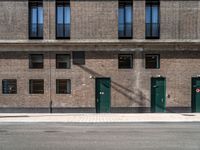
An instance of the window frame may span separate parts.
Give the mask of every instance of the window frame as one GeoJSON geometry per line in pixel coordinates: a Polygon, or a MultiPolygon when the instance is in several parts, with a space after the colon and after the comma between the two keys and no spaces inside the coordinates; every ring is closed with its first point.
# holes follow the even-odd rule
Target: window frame
{"type": "Polygon", "coordinates": [[[149,1],[151,0],[146,0],[145,13],[145,38],[148,39],[160,39],[160,0],[155,0],[149,1]],[[153,23],[152,21],[153,19],[152,6],[155,5],[158,7],[158,17],[157,15],[158,19],[158,23],[153,23]],[[158,26],[158,36],[153,36],[152,33],[153,29],[152,24],[157,24],[158,26]],[[150,8],[150,23],[147,23],[146,20],[146,16],[147,14],[146,9],[149,4],[150,8]],[[150,24],[150,36],[147,36],[147,24],[150,24]]]}
{"type": "Polygon", "coordinates": [[[44,94],[44,79],[29,79],[29,94],[44,94]],[[33,81],[42,81],[43,85],[42,83],[43,88],[42,86],[42,92],[40,93],[33,93],[32,87],[33,87],[32,83],[33,85],[33,81]],[[31,85],[32,85],[32,86],[31,87],[31,85]]]}
{"type": "Polygon", "coordinates": [[[71,69],[71,55],[70,54],[56,54],[56,69],[71,69]],[[59,64],[58,60],[58,56],[60,55],[65,55],[69,57],[69,68],[65,67],[67,68],[62,67],[64,68],[60,67],[59,68],[58,62],[59,64]]]}
{"type": "Polygon", "coordinates": [[[43,39],[44,33],[44,11],[43,4],[43,0],[29,0],[29,39],[43,39]],[[37,26],[37,36],[31,36],[32,30],[32,23],[33,25],[32,20],[32,9],[31,9],[33,5],[37,7],[37,13],[36,11],[37,15],[37,24],[36,22],[37,26]],[[38,19],[39,13],[38,8],[40,5],[43,9],[42,10],[43,14],[42,12],[43,18],[42,16],[43,22],[41,25],[42,25],[42,36],[39,36],[39,26],[38,19]]]}
{"type": "MultiPolygon", "coordinates": [[[[15,79],[3,79],[2,82],[2,94],[17,94],[17,80],[15,79]],[[6,81],[14,81],[15,83],[15,89],[16,89],[14,93],[10,93],[10,90],[9,93],[4,93],[4,82],[6,81]]],[[[9,85],[9,84],[8,83],[8,85],[9,85]]]]}
{"type": "Polygon", "coordinates": [[[118,54],[118,69],[133,69],[133,54],[118,54]],[[131,61],[130,67],[125,67],[127,68],[121,67],[120,68],[120,63],[119,59],[120,61],[120,56],[130,56],[131,60],[130,63],[131,61]]]}
{"type": "Polygon", "coordinates": [[[55,28],[56,32],[56,36],[55,34],[57,40],[58,39],[70,39],[71,31],[71,13],[70,0],[56,0],[56,11],[55,9],[56,13],[55,11],[56,16],[55,18],[56,26],[56,30],[55,28]],[[65,8],[65,7],[69,7],[70,13],[70,19],[69,17],[70,23],[68,24],[65,23],[65,12],[63,8],[63,21],[62,25],[70,25],[69,26],[69,36],[64,36],[65,31],[65,27],[63,26],[63,34],[62,38],[61,36],[58,36],[58,31],[57,33],[58,25],[58,19],[57,21],[58,17],[57,19],[58,15],[57,10],[59,8],[57,8],[60,3],[60,6],[62,2],[62,7],[65,8]]]}
{"type": "Polygon", "coordinates": [[[43,69],[44,67],[44,54],[33,54],[29,54],[29,69],[43,69]],[[42,56],[42,67],[38,68],[31,67],[33,66],[32,63],[33,63],[32,59],[31,59],[33,55],[36,55],[34,56],[38,55],[42,56]]]}
{"type": "Polygon", "coordinates": [[[119,0],[118,5],[118,39],[132,39],[133,37],[133,4],[132,0],[125,1],[121,0],[119,0]],[[131,36],[124,35],[126,34],[127,27],[126,18],[126,14],[125,7],[128,6],[126,5],[131,6],[131,24],[130,22],[131,26],[131,36]],[[123,8],[124,14],[123,18],[124,22],[123,26],[124,26],[123,32],[123,36],[120,36],[119,29],[119,12],[120,8],[123,8]]]}
{"type": "Polygon", "coordinates": [[[71,94],[71,80],[69,79],[56,79],[56,94],[60,94],[58,95],[63,94],[71,94]],[[64,90],[60,90],[60,83],[61,81],[65,81],[66,83],[66,87],[68,87],[67,84],[69,84],[69,88],[68,90],[67,88],[65,93],[63,92],[59,92],[64,90]]]}
{"type": "Polygon", "coordinates": [[[160,69],[160,54],[145,54],[145,69],[160,69]],[[146,61],[147,56],[156,56],[157,57],[157,61],[156,64],[157,62],[156,66],[157,64],[156,68],[151,68],[147,67],[147,59],[146,61]]]}

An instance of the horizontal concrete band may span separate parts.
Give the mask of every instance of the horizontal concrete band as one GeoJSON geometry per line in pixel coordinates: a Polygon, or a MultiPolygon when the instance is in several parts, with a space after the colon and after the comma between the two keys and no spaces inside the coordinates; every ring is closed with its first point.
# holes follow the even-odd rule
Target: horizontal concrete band
{"type": "MultiPolygon", "coordinates": [[[[0,113],[52,113],[50,112],[55,113],[96,113],[96,109],[94,108],[51,108],[53,109],[47,108],[42,108],[38,107],[34,108],[24,108],[20,107],[16,108],[9,107],[5,108],[0,108],[0,113]]],[[[110,111],[112,113],[147,113],[151,112],[151,108],[149,107],[112,107],[110,111]]],[[[191,112],[191,108],[189,107],[167,107],[166,109],[166,113],[189,113],[191,112]]]]}

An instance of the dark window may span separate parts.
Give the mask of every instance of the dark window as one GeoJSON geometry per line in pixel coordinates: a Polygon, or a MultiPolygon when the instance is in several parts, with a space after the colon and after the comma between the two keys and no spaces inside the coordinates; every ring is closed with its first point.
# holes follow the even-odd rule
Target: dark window
{"type": "Polygon", "coordinates": [[[29,68],[34,69],[39,69],[43,68],[43,54],[32,54],[28,57],[30,57],[29,60],[29,68]]]}
{"type": "Polygon", "coordinates": [[[29,93],[32,94],[44,94],[44,80],[42,79],[32,79],[30,80],[29,81],[29,93]]]}
{"type": "Polygon", "coordinates": [[[160,31],[159,14],[159,1],[157,0],[146,0],[146,38],[153,39],[158,39],[160,35],[160,31]]]}
{"type": "Polygon", "coordinates": [[[59,94],[71,94],[71,80],[69,79],[57,79],[56,82],[56,93],[59,94]]]}
{"type": "Polygon", "coordinates": [[[59,69],[70,69],[70,62],[71,64],[70,59],[70,55],[68,54],[57,54],[56,57],[56,68],[59,69]]]}
{"type": "Polygon", "coordinates": [[[159,69],[160,67],[160,55],[156,54],[146,54],[145,57],[145,68],[148,69],[159,69]]]}
{"type": "Polygon", "coordinates": [[[42,39],[43,37],[43,4],[42,0],[29,0],[29,38],[32,39],[42,39]]]}
{"type": "Polygon", "coordinates": [[[73,55],[73,64],[78,65],[84,65],[85,63],[85,52],[83,51],[79,51],[75,52],[74,50],[73,55]]]}
{"type": "Polygon", "coordinates": [[[119,54],[118,59],[118,65],[119,69],[128,69],[133,68],[133,55],[129,54],[119,54]]]}
{"type": "Polygon", "coordinates": [[[56,30],[56,38],[59,39],[69,39],[70,37],[70,0],[57,0],[56,3],[56,15],[57,13],[56,22],[57,25],[56,26],[57,29],[56,30]]]}
{"type": "Polygon", "coordinates": [[[3,94],[17,94],[17,80],[13,79],[5,79],[3,80],[2,81],[2,90],[3,94]]]}
{"type": "Polygon", "coordinates": [[[119,2],[118,19],[118,37],[121,38],[132,38],[132,17],[133,19],[132,15],[133,11],[132,10],[132,0],[120,0],[119,2]]]}

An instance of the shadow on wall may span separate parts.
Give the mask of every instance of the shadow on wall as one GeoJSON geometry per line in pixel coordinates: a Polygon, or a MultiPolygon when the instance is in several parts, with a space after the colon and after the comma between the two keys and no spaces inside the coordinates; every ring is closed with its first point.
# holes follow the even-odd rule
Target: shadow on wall
{"type": "MultiPolygon", "coordinates": [[[[130,106],[134,103],[137,103],[139,107],[147,107],[145,102],[149,101],[149,104],[151,104],[151,100],[147,98],[146,97],[145,95],[141,90],[137,89],[131,90],[126,87],[125,87],[122,85],[112,80],[111,81],[111,87],[118,92],[124,96],[128,99],[129,99],[130,103],[127,105],[130,106]]],[[[84,66],[78,65],[79,68],[80,66],[80,68],[93,76],[98,77],[104,77],[104,76],[84,66]]],[[[166,108],[166,112],[173,113],[177,113],[177,110],[173,110],[173,108],[166,108]]],[[[186,112],[186,110],[180,110],[181,113],[181,111],[186,112]]],[[[156,106],[162,108],[164,107],[161,106],[156,106]]]]}
{"type": "MultiPolygon", "coordinates": [[[[149,101],[149,99],[147,99],[142,91],[138,89],[134,89],[134,91],[129,89],[118,83],[112,80],[111,81],[111,87],[118,92],[123,95],[128,99],[129,99],[130,103],[129,105],[130,107],[133,103],[133,102],[138,104],[141,107],[145,107],[146,105],[145,101],[149,101]],[[139,100],[136,100],[137,99],[139,100]]],[[[98,77],[104,77],[104,76],[84,66],[78,65],[78,67],[79,67],[85,71],[93,76],[98,77]]]]}

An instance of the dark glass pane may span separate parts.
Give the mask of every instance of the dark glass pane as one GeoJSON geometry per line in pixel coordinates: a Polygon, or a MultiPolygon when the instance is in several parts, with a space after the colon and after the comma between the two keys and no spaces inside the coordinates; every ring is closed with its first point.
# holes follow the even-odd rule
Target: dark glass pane
{"type": "Polygon", "coordinates": [[[44,94],[44,80],[40,79],[31,79],[33,80],[29,80],[29,90],[30,94],[44,94]]]}
{"type": "Polygon", "coordinates": [[[152,37],[158,37],[159,35],[159,24],[155,23],[153,24],[152,25],[152,37]]]}
{"type": "Polygon", "coordinates": [[[132,37],[132,24],[130,23],[126,23],[125,36],[128,37],[132,37]]]}
{"type": "Polygon", "coordinates": [[[70,37],[70,24],[65,24],[64,26],[65,30],[64,37],[70,37]]]}
{"type": "Polygon", "coordinates": [[[85,52],[83,51],[76,51],[78,52],[73,52],[73,64],[80,65],[85,65],[85,52]]]}
{"type": "Polygon", "coordinates": [[[160,35],[159,31],[160,29],[159,20],[159,1],[145,1],[147,2],[146,5],[146,38],[159,38],[159,33],[160,35]]]}
{"type": "Polygon", "coordinates": [[[118,19],[118,34],[119,38],[131,38],[132,36],[132,2],[130,1],[119,1],[118,19]]]}
{"type": "Polygon", "coordinates": [[[57,34],[56,37],[59,38],[70,38],[70,6],[69,1],[57,1],[57,28],[56,26],[57,30],[57,34]]]}
{"type": "Polygon", "coordinates": [[[125,19],[126,17],[125,23],[131,24],[132,22],[132,5],[126,5],[125,8],[125,16],[126,14],[125,19]]]}
{"type": "Polygon", "coordinates": [[[6,79],[2,80],[2,85],[3,87],[2,86],[3,94],[17,94],[17,81],[14,79],[6,79]]]}
{"type": "Polygon", "coordinates": [[[70,94],[71,92],[71,81],[68,79],[57,79],[56,82],[56,93],[59,94],[70,94]]]}
{"type": "Polygon", "coordinates": [[[146,23],[151,23],[151,9],[150,5],[147,5],[146,8],[146,23]]]}
{"type": "Polygon", "coordinates": [[[71,64],[70,59],[70,55],[66,54],[57,54],[56,57],[56,68],[63,69],[70,69],[70,62],[71,64]]]}
{"type": "Polygon", "coordinates": [[[152,8],[152,23],[158,23],[159,21],[159,10],[158,5],[153,5],[152,8]]]}
{"type": "Polygon", "coordinates": [[[120,54],[118,58],[119,68],[122,69],[126,69],[134,67],[133,66],[133,56],[129,54],[120,54]]]}
{"type": "Polygon", "coordinates": [[[151,55],[147,54],[145,57],[145,60],[146,64],[145,64],[147,69],[158,69],[160,65],[158,64],[160,63],[159,58],[160,60],[159,55],[151,55]]]}
{"type": "Polygon", "coordinates": [[[30,1],[29,4],[29,10],[30,8],[29,12],[30,14],[29,25],[29,37],[32,38],[42,38],[43,36],[43,10],[42,1],[30,1]]]}
{"type": "Polygon", "coordinates": [[[146,23],[146,37],[151,37],[151,24],[150,23],[146,23]]]}
{"type": "Polygon", "coordinates": [[[38,69],[43,68],[43,55],[41,54],[31,54],[29,60],[30,58],[29,63],[29,68],[34,69],[38,69]]]}
{"type": "Polygon", "coordinates": [[[59,24],[63,24],[63,20],[64,16],[62,15],[64,15],[63,10],[64,9],[62,5],[58,5],[60,6],[57,6],[57,23],[59,24]]]}
{"type": "Polygon", "coordinates": [[[64,22],[66,24],[70,24],[70,6],[69,5],[65,5],[64,10],[65,15],[64,22]]]}

